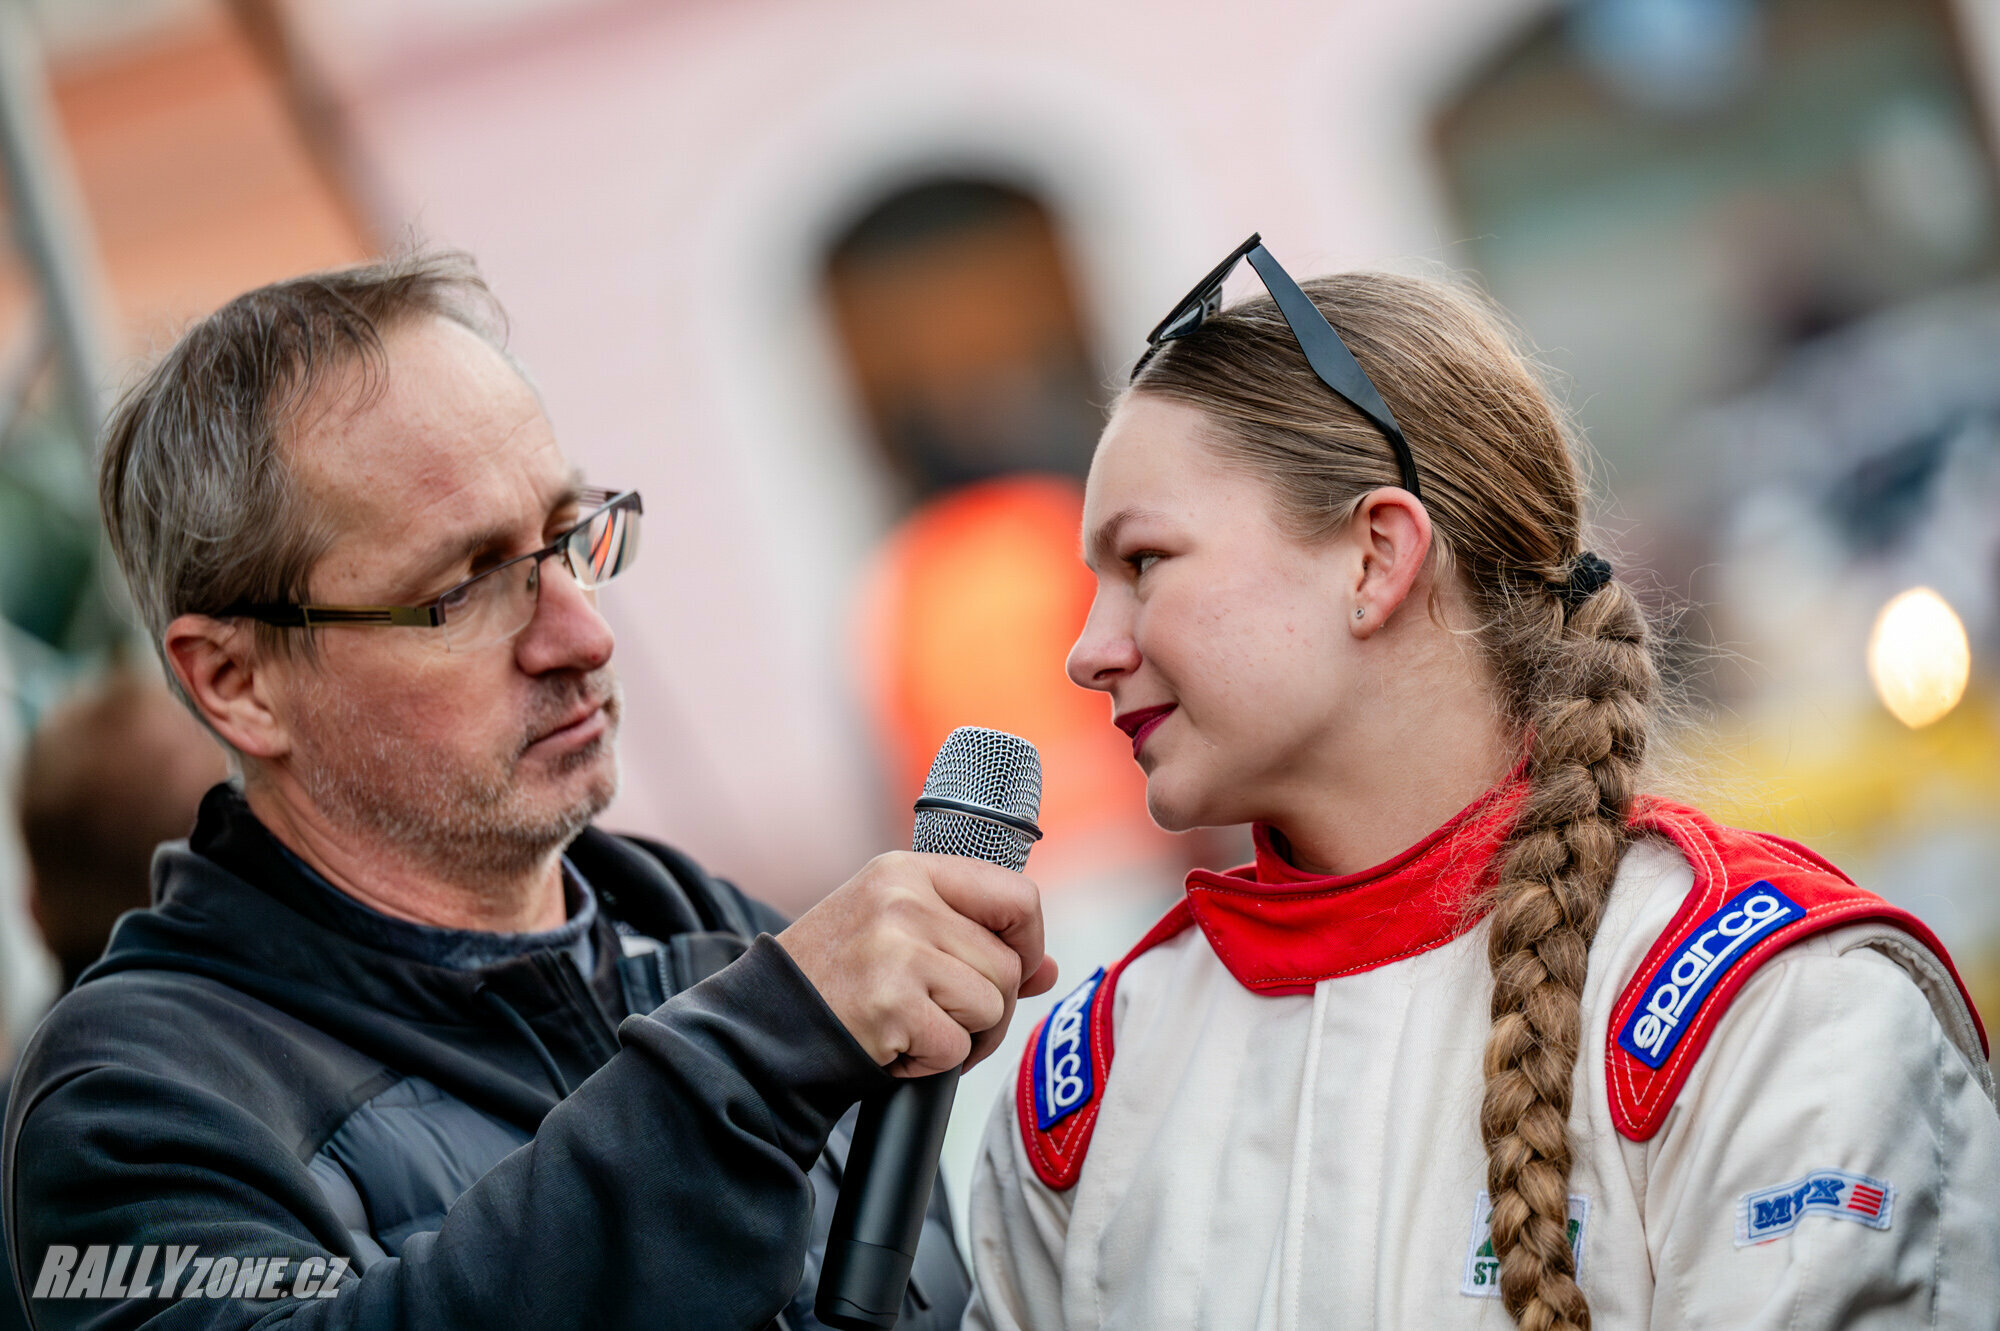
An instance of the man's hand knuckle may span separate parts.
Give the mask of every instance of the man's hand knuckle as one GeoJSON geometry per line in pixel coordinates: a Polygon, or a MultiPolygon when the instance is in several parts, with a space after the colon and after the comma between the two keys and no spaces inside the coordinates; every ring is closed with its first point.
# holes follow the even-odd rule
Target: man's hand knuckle
{"type": "Polygon", "coordinates": [[[878,928],[902,936],[921,935],[922,925],[929,913],[927,905],[919,896],[906,890],[897,890],[886,894],[879,905],[876,917],[878,928]]]}

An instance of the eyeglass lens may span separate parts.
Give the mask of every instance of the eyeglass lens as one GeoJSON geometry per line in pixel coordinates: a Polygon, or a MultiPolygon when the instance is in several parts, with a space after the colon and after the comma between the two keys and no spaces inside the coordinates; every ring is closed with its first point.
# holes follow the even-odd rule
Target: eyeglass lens
{"type": "MultiPolygon", "coordinates": [[[[465,584],[443,604],[442,645],[450,652],[474,650],[515,636],[532,621],[538,605],[542,560],[524,558],[496,569],[489,574],[465,584]]],[[[638,553],[640,513],[624,505],[603,509],[570,533],[552,555],[562,559],[566,569],[587,594],[630,568],[638,553]]]]}
{"type": "Polygon", "coordinates": [[[573,530],[566,543],[564,553],[570,572],[585,589],[591,589],[619,575],[634,561],[638,551],[639,512],[623,505],[606,508],[594,515],[588,523],[573,530]]]}

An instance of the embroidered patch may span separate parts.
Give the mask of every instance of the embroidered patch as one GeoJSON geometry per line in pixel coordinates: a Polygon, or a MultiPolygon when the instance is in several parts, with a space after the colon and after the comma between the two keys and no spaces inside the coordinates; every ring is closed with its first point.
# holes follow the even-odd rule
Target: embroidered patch
{"type": "Polygon", "coordinates": [[[1089,1102],[1094,1092],[1094,1073],[1087,1045],[1092,1006],[1106,973],[1101,966],[1057,1005],[1043,1025],[1034,1054],[1033,1075],[1034,1096],[1039,1129],[1044,1132],[1089,1102]]]}
{"type": "Polygon", "coordinates": [[[1895,1192],[1893,1185],[1870,1177],[1838,1170],[1822,1169],[1785,1184],[1745,1194],[1738,1201],[1736,1244],[1740,1247],[1763,1242],[1791,1232],[1803,1216],[1810,1213],[1828,1214],[1883,1230],[1890,1228],[1895,1192]]]}
{"type": "MultiPolygon", "coordinates": [[[[1460,1293],[1469,1297],[1500,1298],[1500,1263],[1494,1252],[1490,1233],[1492,1210],[1489,1194],[1482,1190],[1477,1196],[1460,1293]]],[[[1590,1204],[1587,1196],[1572,1194],[1568,1200],[1568,1234],[1578,1275],[1582,1270],[1585,1231],[1590,1204]]]]}
{"type": "Polygon", "coordinates": [[[1804,909],[1767,881],[1759,881],[1733,897],[1696,927],[1658,968],[1617,1039],[1620,1046],[1655,1071],[1665,1063],[1714,986],[1760,940],[1785,925],[1806,915],[1804,909]]]}

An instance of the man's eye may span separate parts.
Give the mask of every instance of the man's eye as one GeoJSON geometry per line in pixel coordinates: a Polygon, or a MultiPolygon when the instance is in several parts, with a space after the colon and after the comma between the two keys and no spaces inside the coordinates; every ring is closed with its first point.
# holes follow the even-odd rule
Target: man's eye
{"type": "Polygon", "coordinates": [[[448,612],[457,609],[462,609],[470,600],[478,584],[472,583],[462,583],[450,589],[439,598],[439,605],[448,612]]]}
{"type": "Polygon", "coordinates": [[[1156,562],[1162,557],[1159,552],[1151,551],[1142,551],[1126,557],[1126,561],[1136,574],[1143,575],[1156,562]]]}

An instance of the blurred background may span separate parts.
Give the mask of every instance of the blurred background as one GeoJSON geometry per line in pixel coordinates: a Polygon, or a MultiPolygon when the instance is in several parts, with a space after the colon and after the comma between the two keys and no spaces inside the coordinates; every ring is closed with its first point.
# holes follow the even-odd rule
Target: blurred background
{"type": "MultiPolygon", "coordinates": [[[[798,910],[908,832],[908,804],[942,735],[968,721],[1017,731],[1040,745],[1050,779],[1033,871],[1047,889],[1053,948],[1072,981],[1120,953],[1173,897],[1185,867],[1240,856],[1240,833],[1170,838],[1150,826],[1127,742],[1060,668],[1091,594],[1075,553],[1081,478],[1112,390],[1167,304],[1252,229],[1299,275],[1361,266],[1468,273],[1506,304],[1553,370],[1599,453],[1600,517],[1629,575],[1671,616],[1688,717],[1665,787],[1734,823],[1801,837],[1940,932],[1991,1016],[2000,1008],[2000,211],[2000,7],[1989,0],[1263,0],[941,5],[889,0],[0,0],[0,95],[9,243],[0,255],[0,747],[23,830],[0,833],[0,1004],[17,1041],[122,908],[142,903],[151,843],[181,831],[221,760],[161,692],[149,650],[132,640],[96,526],[88,444],[110,400],[188,321],[254,284],[419,241],[470,249],[495,287],[569,450],[599,483],[643,490],[650,520],[642,572],[606,597],[628,690],[624,792],[606,822],[670,839],[758,893],[798,910]]],[[[964,1087],[947,1168],[958,1180],[1010,1058],[994,1058],[964,1087]]]]}

